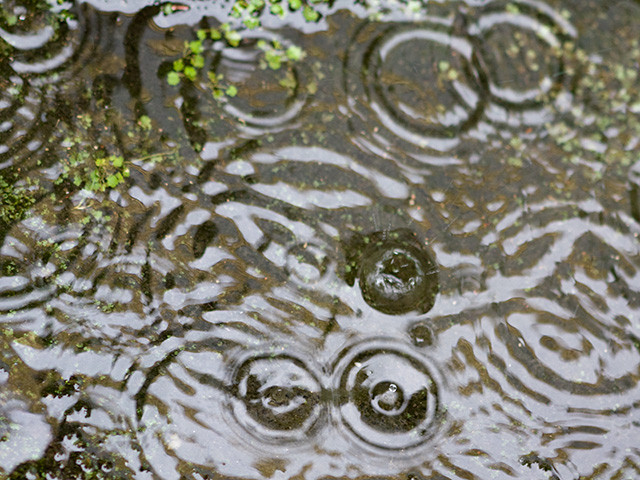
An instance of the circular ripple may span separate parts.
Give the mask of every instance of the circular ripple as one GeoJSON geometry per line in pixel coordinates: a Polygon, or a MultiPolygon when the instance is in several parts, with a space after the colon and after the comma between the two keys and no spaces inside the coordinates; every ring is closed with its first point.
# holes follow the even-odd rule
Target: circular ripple
{"type": "Polygon", "coordinates": [[[5,15],[14,18],[11,25],[3,24],[0,17],[0,50],[11,52],[0,59],[0,169],[13,164],[23,172],[33,165],[42,163],[42,157],[36,154],[48,142],[47,150],[51,150],[50,132],[60,122],[61,118],[71,117],[73,108],[68,105],[76,101],[77,93],[74,88],[77,84],[79,72],[93,62],[98,61],[95,42],[100,38],[102,29],[99,15],[89,7],[67,10],[60,6],[53,6],[43,0],[28,2],[18,0],[9,2],[3,6],[5,15]]]}
{"type": "Polygon", "coordinates": [[[389,450],[397,450],[415,447],[422,444],[432,436],[440,412],[438,387],[439,381],[434,369],[426,363],[425,359],[406,346],[389,339],[385,339],[365,343],[355,346],[343,357],[338,366],[339,392],[346,400],[339,408],[339,413],[343,423],[351,433],[367,444],[389,450]]]}
{"type": "Polygon", "coordinates": [[[453,138],[476,121],[482,105],[479,94],[480,84],[471,66],[472,47],[467,40],[453,35],[439,26],[425,24],[418,28],[404,26],[390,27],[368,26],[361,29],[352,42],[345,70],[349,104],[355,112],[366,121],[371,121],[368,117],[372,111],[389,132],[412,144],[422,146],[429,144],[433,138],[453,138]],[[359,105],[359,98],[364,98],[368,105],[359,105]]]}
{"type": "Polygon", "coordinates": [[[19,12],[27,9],[29,13],[17,17],[22,19],[10,30],[0,29],[0,37],[17,51],[11,59],[11,68],[19,74],[31,78],[37,78],[39,83],[63,83],[100,57],[97,46],[102,37],[105,19],[88,6],[67,10],[61,6],[52,6],[43,0],[38,0],[35,4],[31,3],[26,7],[19,5],[14,6],[14,11],[19,12]]]}
{"type": "Polygon", "coordinates": [[[437,267],[429,252],[419,244],[410,233],[401,231],[379,233],[372,236],[367,247],[363,250],[358,267],[359,284],[365,301],[373,308],[387,314],[401,314],[417,310],[424,313],[432,308],[439,289],[437,267]]]}
{"type": "Polygon", "coordinates": [[[480,45],[478,51],[481,60],[479,64],[488,80],[490,93],[497,102],[512,106],[525,106],[538,103],[554,89],[558,89],[563,79],[564,64],[562,54],[562,38],[554,32],[560,31],[560,27],[553,24],[550,19],[546,20],[543,16],[528,15],[512,8],[508,11],[493,12],[483,15],[477,23],[480,45]]]}
{"type": "MultiPolygon", "coordinates": [[[[310,77],[306,68],[302,64],[288,61],[282,63],[281,67],[275,70],[268,67],[264,60],[265,54],[257,44],[262,40],[272,46],[272,39],[256,37],[246,38],[240,46],[221,48],[212,67],[216,75],[222,74],[225,84],[237,87],[237,96],[228,97],[223,107],[227,114],[239,120],[242,125],[259,130],[272,130],[290,123],[302,110],[306,102],[310,77]]],[[[281,38],[276,38],[284,51],[290,44],[281,38]]]]}
{"type": "Polygon", "coordinates": [[[231,405],[236,421],[250,433],[257,436],[262,440],[285,441],[299,441],[309,435],[321,416],[322,410],[320,402],[321,386],[316,376],[302,360],[288,355],[272,355],[264,354],[249,358],[241,364],[235,373],[233,384],[236,391],[231,405]]]}

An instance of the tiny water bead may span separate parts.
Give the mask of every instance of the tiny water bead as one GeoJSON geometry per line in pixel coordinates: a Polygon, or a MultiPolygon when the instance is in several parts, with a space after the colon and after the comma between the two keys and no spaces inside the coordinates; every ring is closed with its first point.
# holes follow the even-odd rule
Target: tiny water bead
{"type": "Polygon", "coordinates": [[[411,233],[402,231],[382,232],[370,237],[369,242],[362,253],[358,270],[358,279],[364,300],[374,309],[387,314],[403,314],[411,311],[428,312],[433,306],[439,289],[437,267],[430,254],[419,244],[411,233]]]}
{"type": "Polygon", "coordinates": [[[371,446],[394,450],[404,449],[420,445],[432,436],[436,418],[440,415],[438,378],[433,367],[427,364],[427,359],[403,344],[387,339],[365,342],[356,346],[345,355],[338,366],[339,376],[339,390],[347,400],[338,408],[343,423],[352,434],[371,446]]]}
{"type": "Polygon", "coordinates": [[[242,363],[236,372],[233,382],[233,387],[236,391],[231,404],[236,421],[252,434],[265,441],[298,441],[303,439],[311,432],[321,416],[320,394],[321,388],[317,378],[302,360],[285,354],[272,356],[266,354],[252,357],[242,363]]]}
{"type": "Polygon", "coordinates": [[[418,347],[426,347],[433,344],[434,338],[434,334],[432,328],[427,324],[423,322],[418,322],[412,326],[408,332],[413,344],[418,347]]]}

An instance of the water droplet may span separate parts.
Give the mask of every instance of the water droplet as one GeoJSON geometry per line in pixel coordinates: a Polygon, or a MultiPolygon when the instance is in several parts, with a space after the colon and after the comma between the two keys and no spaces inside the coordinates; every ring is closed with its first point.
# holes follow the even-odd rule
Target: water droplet
{"type": "Polygon", "coordinates": [[[430,327],[421,322],[416,324],[410,329],[409,334],[412,340],[414,345],[418,347],[425,347],[431,345],[433,342],[433,333],[430,327]]]}
{"type": "Polygon", "coordinates": [[[383,238],[378,234],[372,236],[368,246],[363,251],[359,267],[359,282],[364,300],[373,308],[387,314],[401,314],[416,310],[424,313],[432,308],[439,288],[437,270],[435,263],[426,249],[421,247],[409,233],[397,231],[383,238]]]}

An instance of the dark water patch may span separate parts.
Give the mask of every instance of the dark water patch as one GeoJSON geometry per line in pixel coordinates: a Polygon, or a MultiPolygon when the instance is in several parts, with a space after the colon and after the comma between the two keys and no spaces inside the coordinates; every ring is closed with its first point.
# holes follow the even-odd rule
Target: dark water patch
{"type": "Polygon", "coordinates": [[[214,222],[206,221],[198,227],[195,233],[193,241],[193,252],[195,259],[200,258],[203,256],[208,245],[214,241],[218,231],[214,222]]]}

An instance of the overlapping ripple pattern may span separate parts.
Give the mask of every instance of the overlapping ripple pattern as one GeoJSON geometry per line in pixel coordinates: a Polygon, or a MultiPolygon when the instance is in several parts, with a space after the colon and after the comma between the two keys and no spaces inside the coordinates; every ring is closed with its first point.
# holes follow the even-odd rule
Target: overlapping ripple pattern
{"type": "Polygon", "coordinates": [[[480,1],[429,2],[370,19],[359,4],[327,7],[318,23],[301,26],[299,13],[246,34],[237,48],[218,40],[208,41],[195,79],[170,85],[166,76],[201,30],[217,28],[228,19],[223,2],[51,4],[34,15],[19,1],[0,6],[0,193],[0,477],[11,479],[305,479],[455,480],[460,479],[636,479],[640,474],[640,400],[640,78],[640,3],[560,0],[480,1]],[[263,41],[301,47],[307,55],[278,69],[264,68],[263,41]],[[235,87],[237,95],[215,98],[209,73],[235,87]],[[84,176],[107,182],[103,189],[88,187],[84,176]]]}

